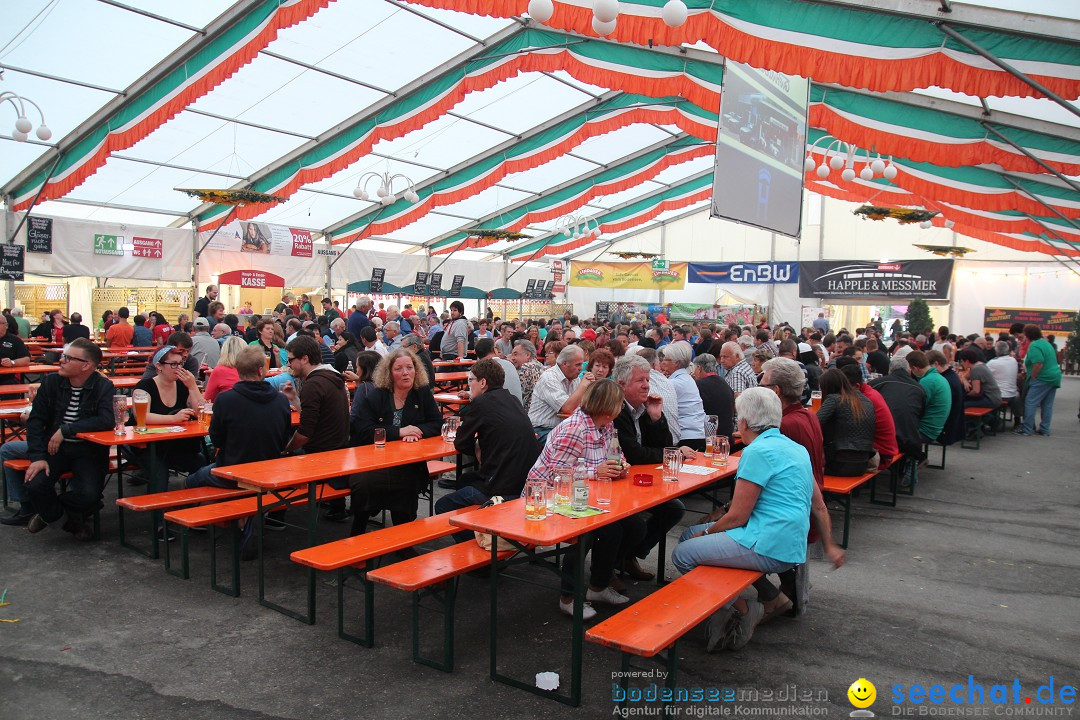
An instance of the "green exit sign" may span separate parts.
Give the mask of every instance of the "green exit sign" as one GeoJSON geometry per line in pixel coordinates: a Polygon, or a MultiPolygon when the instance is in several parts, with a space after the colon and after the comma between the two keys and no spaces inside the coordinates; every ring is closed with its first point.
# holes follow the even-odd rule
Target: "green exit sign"
{"type": "Polygon", "coordinates": [[[652,270],[669,270],[669,263],[667,259],[655,258],[652,261],[652,270]]]}
{"type": "Polygon", "coordinates": [[[123,242],[124,238],[119,236],[100,234],[94,234],[94,254],[120,256],[124,256],[123,242]]]}

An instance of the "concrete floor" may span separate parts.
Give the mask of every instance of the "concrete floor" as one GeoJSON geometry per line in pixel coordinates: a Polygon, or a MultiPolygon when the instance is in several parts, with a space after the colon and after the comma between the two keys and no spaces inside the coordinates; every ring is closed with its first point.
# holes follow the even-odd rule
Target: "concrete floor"
{"type": "MultiPolygon", "coordinates": [[[[377,589],[377,646],[367,650],[336,638],[336,589],[319,578],[317,625],[307,626],[258,605],[254,596],[254,567],[244,564],[241,597],[233,599],[208,589],[207,536],[193,538],[192,580],[183,581],[163,573],[162,565],[123,549],[117,544],[116,513],[110,508],[103,513],[105,540],[84,545],[55,530],[32,536],[21,529],[0,527],[0,589],[9,591],[0,619],[20,619],[0,626],[0,718],[194,718],[611,717],[611,682],[619,657],[612,651],[586,644],[584,705],[576,710],[488,680],[486,579],[464,578],[460,584],[456,672],[447,675],[411,661],[408,597],[385,588],[377,589]]],[[[683,704],[679,716],[846,717],[852,710],[846,688],[861,676],[877,685],[877,716],[916,716],[919,706],[892,707],[893,685],[975,683],[985,686],[1021,682],[1020,706],[986,708],[988,716],[1076,707],[1027,705],[1023,701],[1054,676],[1055,690],[1080,682],[1080,533],[1077,408],[1080,380],[1068,377],[1057,397],[1054,437],[1018,437],[1008,433],[986,440],[981,450],[949,449],[947,470],[923,470],[917,494],[892,508],[869,505],[866,494],[856,500],[848,563],[837,572],[815,562],[811,611],[800,620],[780,619],[759,629],[750,645],[738,652],[707,655],[698,629],[680,644],[682,686],[809,692],[815,699],[790,703],[748,699],[683,704]]],[[[509,580],[503,584],[502,647],[508,654],[504,667],[525,678],[540,670],[557,671],[568,682],[569,619],[557,613],[555,591],[509,580]]],[[[269,568],[280,595],[299,604],[302,573],[280,559],[269,568]]],[[[270,536],[270,552],[281,559],[302,540],[298,530],[270,536]]],[[[512,574],[550,584],[553,575],[527,566],[512,574]]],[[[344,535],[345,526],[322,523],[326,540],[344,535]]],[[[635,599],[651,587],[643,583],[629,589],[635,599]]],[[[928,709],[957,711],[946,703],[928,709]]]]}

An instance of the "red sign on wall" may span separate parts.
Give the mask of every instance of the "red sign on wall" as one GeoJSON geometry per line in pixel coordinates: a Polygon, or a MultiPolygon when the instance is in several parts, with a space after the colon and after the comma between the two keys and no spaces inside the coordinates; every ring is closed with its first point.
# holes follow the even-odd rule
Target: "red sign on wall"
{"type": "Polygon", "coordinates": [[[309,231],[305,230],[290,228],[292,239],[292,250],[291,255],[295,257],[312,257],[313,248],[311,235],[309,231]]]}
{"type": "Polygon", "coordinates": [[[132,257],[162,259],[162,240],[160,239],[137,237],[132,237],[132,257]]]}
{"type": "Polygon", "coordinates": [[[285,287],[284,278],[275,274],[256,270],[238,270],[225,273],[219,276],[218,283],[225,285],[238,285],[243,288],[263,289],[273,287],[285,287]]]}

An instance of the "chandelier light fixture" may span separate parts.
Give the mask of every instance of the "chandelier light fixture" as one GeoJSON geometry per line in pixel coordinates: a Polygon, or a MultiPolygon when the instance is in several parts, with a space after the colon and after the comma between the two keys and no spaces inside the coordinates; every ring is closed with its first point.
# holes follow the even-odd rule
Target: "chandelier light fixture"
{"type": "Polygon", "coordinates": [[[393,186],[396,181],[401,181],[405,188],[400,197],[410,203],[415,203],[420,199],[414,189],[415,185],[412,179],[403,174],[392,174],[388,171],[383,173],[379,173],[372,171],[361,176],[356,187],[353,191],[354,196],[363,201],[368,201],[371,197],[368,188],[372,180],[377,181],[378,185],[375,194],[383,206],[388,206],[399,200],[399,195],[394,191],[393,186]]]}
{"type": "Polygon", "coordinates": [[[27,105],[32,106],[37,112],[40,119],[40,123],[36,130],[35,135],[40,141],[48,141],[52,136],[52,131],[47,127],[43,113],[39,106],[31,100],[10,91],[0,92],[0,106],[6,101],[15,109],[17,116],[12,136],[18,142],[28,141],[30,132],[34,129],[32,121],[27,116],[27,105]]]}
{"type": "Polygon", "coordinates": [[[596,241],[601,235],[600,224],[596,220],[584,215],[567,214],[559,218],[556,224],[555,231],[560,232],[566,237],[576,241],[590,238],[596,241]]]}
{"type": "Polygon", "coordinates": [[[891,181],[897,176],[898,171],[890,155],[887,164],[878,153],[876,158],[871,159],[870,150],[864,150],[865,155],[863,159],[858,158],[859,147],[827,135],[819,139],[809,147],[804,164],[805,172],[815,172],[819,178],[824,179],[829,177],[831,170],[842,170],[841,176],[844,181],[853,182],[857,176],[864,181],[869,181],[879,176],[891,181]],[[822,163],[819,166],[813,156],[813,151],[821,141],[829,140],[822,163]],[[857,162],[864,166],[857,174],[854,167],[857,162]]]}

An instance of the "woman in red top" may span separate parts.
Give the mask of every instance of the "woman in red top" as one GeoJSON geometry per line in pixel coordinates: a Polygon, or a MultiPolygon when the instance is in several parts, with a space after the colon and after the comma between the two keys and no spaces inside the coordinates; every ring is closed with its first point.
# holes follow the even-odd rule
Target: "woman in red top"
{"type": "Polygon", "coordinates": [[[167,343],[169,336],[173,333],[173,328],[162,314],[155,311],[151,313],[153,325],[151,329],[152,331],[152,342],[154,345],[163,346],[167,343]]]}
{"type": "Polygon", "coordinates": [[[64,345],[63,334],[63,329],[66,324],[64,320],[64,315],[62,311],[58,309],[52,311],[51,316],[52,323],[51,330],[52,339],[59,345],[64,345]]]}

